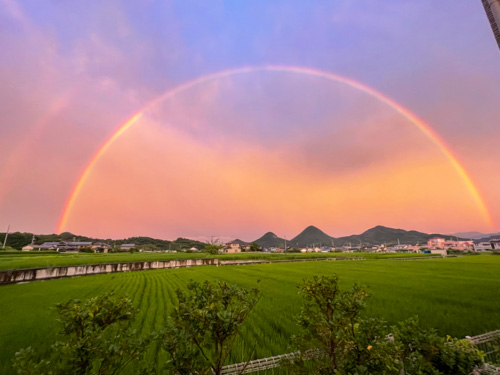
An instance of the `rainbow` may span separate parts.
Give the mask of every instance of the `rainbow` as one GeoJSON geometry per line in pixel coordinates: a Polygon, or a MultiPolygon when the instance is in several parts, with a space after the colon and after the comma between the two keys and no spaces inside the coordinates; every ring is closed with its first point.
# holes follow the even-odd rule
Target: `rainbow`
{"type": "Polygon", "coordinates": [[[469,175],[448,146],[431,127],[411,112],[390,98],[372,88],[351,79],[331,73],[309,68],[289,66],[273,66],[246,67],[229,70],[203,76],[178,86],[166,92],[149,103],[132,116],[111,135],[89,161],[68,197],[59,220],[57,232],[62,233],[66,227],[67,221],[79,194],[89,177],[96,163],[117,139],[138,121],[149,108],[162,101],[173,97],[178,94],[195,86],[208,82],[231,76],[246,74],[259,71],[269,71],[294,73],[317,77],[345,84],[374,98],[385,104],[400,114],[417,127],[432,143],[436,145],[450,163],[465,185],[486,223],[491,227],[493,226],[492,219],[484,201],[469,175]]]}

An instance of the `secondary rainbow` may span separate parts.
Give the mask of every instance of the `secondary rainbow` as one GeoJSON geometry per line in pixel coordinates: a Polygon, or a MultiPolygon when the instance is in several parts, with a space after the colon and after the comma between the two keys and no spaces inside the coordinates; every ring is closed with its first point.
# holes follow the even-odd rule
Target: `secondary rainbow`
{"type": "Polygon", "coordinates": [[[461,178],[486,223],[491,227],[493,226],[490,214],[484,201],[469,175],[447,145],[431,127],[411,112],[390,98],[372,88],[367,86],[352,79],[331,73],[309,68],[290,66],[273,66],[246,67],[229,70],[203,76],[178,86],[166,92],[149,103],[138,112],[132,116],[111,135],[89,161],[80,177],[73,188],[64,206],[58,225],[57,232],[60,233],[64,231],[70,214],[78,196],[86,182],[89,178],[96,163],[105,153],[113,143],[140,119],[147,110],[156,104],[192,87],[211,81],[227,77],[261,71],[270,71],[294,73],[318,77],[348,85],[365,93],[387,105],[403,116],[413,124],[433,143],[437,146],[461,178]]]}

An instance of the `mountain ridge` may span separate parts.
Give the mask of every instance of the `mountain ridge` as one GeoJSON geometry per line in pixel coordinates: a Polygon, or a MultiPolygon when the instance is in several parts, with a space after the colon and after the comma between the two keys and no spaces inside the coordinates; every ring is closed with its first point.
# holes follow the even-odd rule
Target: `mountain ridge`
{"type": "MultiPolygon", "coordinates": [[[[426,233],[413,230],[409,230],[394,228],[378,225],[365,231],[360,234],[355,234],[348,236],[334,237],[327,234],[317,227],[310,225],[293,238],[287,242],[290,247],[300,247],[325,245],[338,247],[346,245],[366,245],[397,244],[398,242],[402,244],[425,244],[431,237],[442,237],[448,240],[457,238],[455,236],[436,233],[426,233]]],[[[273,232],[267,232],[264,236],[253,242],[257,242],[262,247],[278,247],[283,246],[285,240],[280,238],[280,241],[269,241],[270,245],[266,245],[261,241],[263,237],[273,235],[277,237],[273,232]],[[276,244],[281,243],[281,245],[276,244]]],[[[459,237],[458,239],[463,240],[468,239],[459,237]]]]}
{"type": "MultiPolygon", "coordinates": [[[[413,230],[406,230],[378,225],[359,234],[354,234],[349,236],[335,237],[329,235],[317,227],[311,225],[302,230],[299,234],[288,241],[269,231],[255,241],[244,241],[239,239],[232,241],[245,245],[255,242],[262,248],[279,247],[284,247],[286,241],[289,247],[297,247],[318,246],[322,245],[339,247],[350,244],[355,246],[360,244],[366,245],[397,244],[398,240],[402,244],[425,244],[431,237],[442,237],[446,239],[454,239],[467,240],[471,238],[452,235],[447,235],[435,233],[430,234],[413,230]]],[[[175,249],[196,247],[200,249],[204,247],[205,243],[193,239],[179,238],[174,241],[162,240],[149,237],[131,237],[119,240],[105,239],[98,239],[65,232],[60,234],[40,235],[35,235],[36,243],[55,241],[71,241],[75,238],[80,241],[94,241],[112,243],[119,245],[125,243],[134,243],[138,245],[150,245],[160,249],[175,249]]],[[[7,245],[19,249],[31,242],[33,234],[25,232],[14,232],[9,234],[7,245]]],[[[491,233],[491,236],[473,239],[475,242],[486,241],[492,238],[498,238],[500,234],[491,233]]],[[[0,233],[0,238],[4,238],[5,233],[0,233]]]]}

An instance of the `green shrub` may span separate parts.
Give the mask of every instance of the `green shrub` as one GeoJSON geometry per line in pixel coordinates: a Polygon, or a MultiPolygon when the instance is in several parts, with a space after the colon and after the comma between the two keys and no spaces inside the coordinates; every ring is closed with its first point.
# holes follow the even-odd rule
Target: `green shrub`
{"type": "Polygon", "coordinates": [[[484,355],[478,351],[472,343],[465,339],[460,339],[452,338],[448,336],[446,340],[442,339],[438,348],[439,349],[435,356],[430,360],[434,368],[443,374],[462,374],[466,375],[471,373],[471,369],[482,364],[484,355]]]}
{"type": "Polygon", "coordinates": [[[13,365],[18,375],[38,375],[42,374],[53,375],[82,374],[80,375],[115,374],[121,373],[131,361],[140,360],[147,349],[150,342],[150,337],[142,338],[130,325],[138,311],[133,306],[131,300],[125,297],[114,297],[112,291],[102,296],[92,298],[85,302],[77,300],[71,300],[64,304],[58,304],[56,308],[62,328],[61,333],[64,339],[53,344],[48,355],[44,359],[30,347],[17,351],[13,365]]]}
{"type": "Polygon", "coordinates": [[[294,349],[299,351],[300,357],[286,363],[291,373],[302,374],[330,374],[334,375],[365,374],[390,374],[469,375],[475,367],[482,363],[483,356],[469,341],[456,339],[439,337],[434,329],[426,330],[421,328],[417,317],[410,318],[391,327],[386,322],[379,320],[361,318],[361,312],[365,306],[365,300],[368,296],[368,291],[356,284],[349,290],[345,291],[340,290],[337,276],[316,276],[300,285],[299,289],[304,298],[304,306],[298,322],[303,331],[294,340],[294,349]]]}

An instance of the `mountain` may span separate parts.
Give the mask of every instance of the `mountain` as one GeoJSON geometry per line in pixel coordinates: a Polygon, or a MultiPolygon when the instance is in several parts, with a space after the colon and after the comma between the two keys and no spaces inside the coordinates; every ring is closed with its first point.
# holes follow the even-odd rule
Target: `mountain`
{"type": "Polygon", "coordinates": [[[495,233],[497,234],[492,233],[494,234],[487,234],[485,235],[486,237],[477,238],[473,239],[475,243],[483,242],[487,242],[494,239],[499,239],[500,237],[500,233],[495,233]]]}
{"type": "Polygon", "coordinates": [[[264,248],[277,247],[284,247],[285,240],[281,238],[280,238],[273,233],[272,232],[268,232],[258,239],[254,241],[253,242],[257,243],[260,247],[264,248]]]}
{"type": "Polygon", "coordinates": [[[487,234],[475,231],[472,231],[468,232],[459,232],[451,234],[452,236],[456,236],[458,237],[474,239],[481,238],[489,236],[489,234],[487,234]]]}
{"type": "Polygon", "coordinates": [[[335,241],[335,245],[338,246],[346,245],[350,243],[353,245],[364,244],[377,244],[390,243],[395,244],[399,242],[402,244],[414,244],[418,243],[423,244],[433,237],[443,237],[446,239],[454,239],[455,236],[436,234],[429,234],[413,230],[407,231],[407,230],[391,228],[379,225],[364,232],[359,235],[354,235],[336,238],[335,241]]]}
{"type": "Polygon", "coordinates": [[[462,232],[454,233],[453,236],[470,239],[477,240],[487,238],[495,237],[499,237],[500,236],[500,232],[494,233],[483,233],[475,231],[470,231],[472,232],[462,232]]]}
{"type": "MultiPolygon", "coordinates": [[[[337,247],[351,244],[352,246],[365,245],[397,244],[399,240],[400,244],[426,244],[429,239],[433,237],[442,237],[447,240],[456,238],[460,240],[467,239],[462,237],[439,234],[429,234],[412,230],[409,231],[402,229],[391,228],[380,225],[367,230],[360,234],[335,238],[328,235],[315,226],[310,226],[304,229],[299,235],[288,241],[287,245],[293,247],[305,247],[314,245],[318,246],[322,245],[325,246],[333,245],[337,247]]],[[[285,240],[277,237],[274,233],[269,232],[255,241],[258,245],[264,248],[283,246],[285,240]]]]}
{"type": "Polygon", "coordinates": [[[314,226],[309,226],[304,229],[301,233],[289,241],[290,246],[295,247],[301,247],[312,246],[314,243],[316,246],[325,245],[331,245],[333,238],[314,226]]]}

